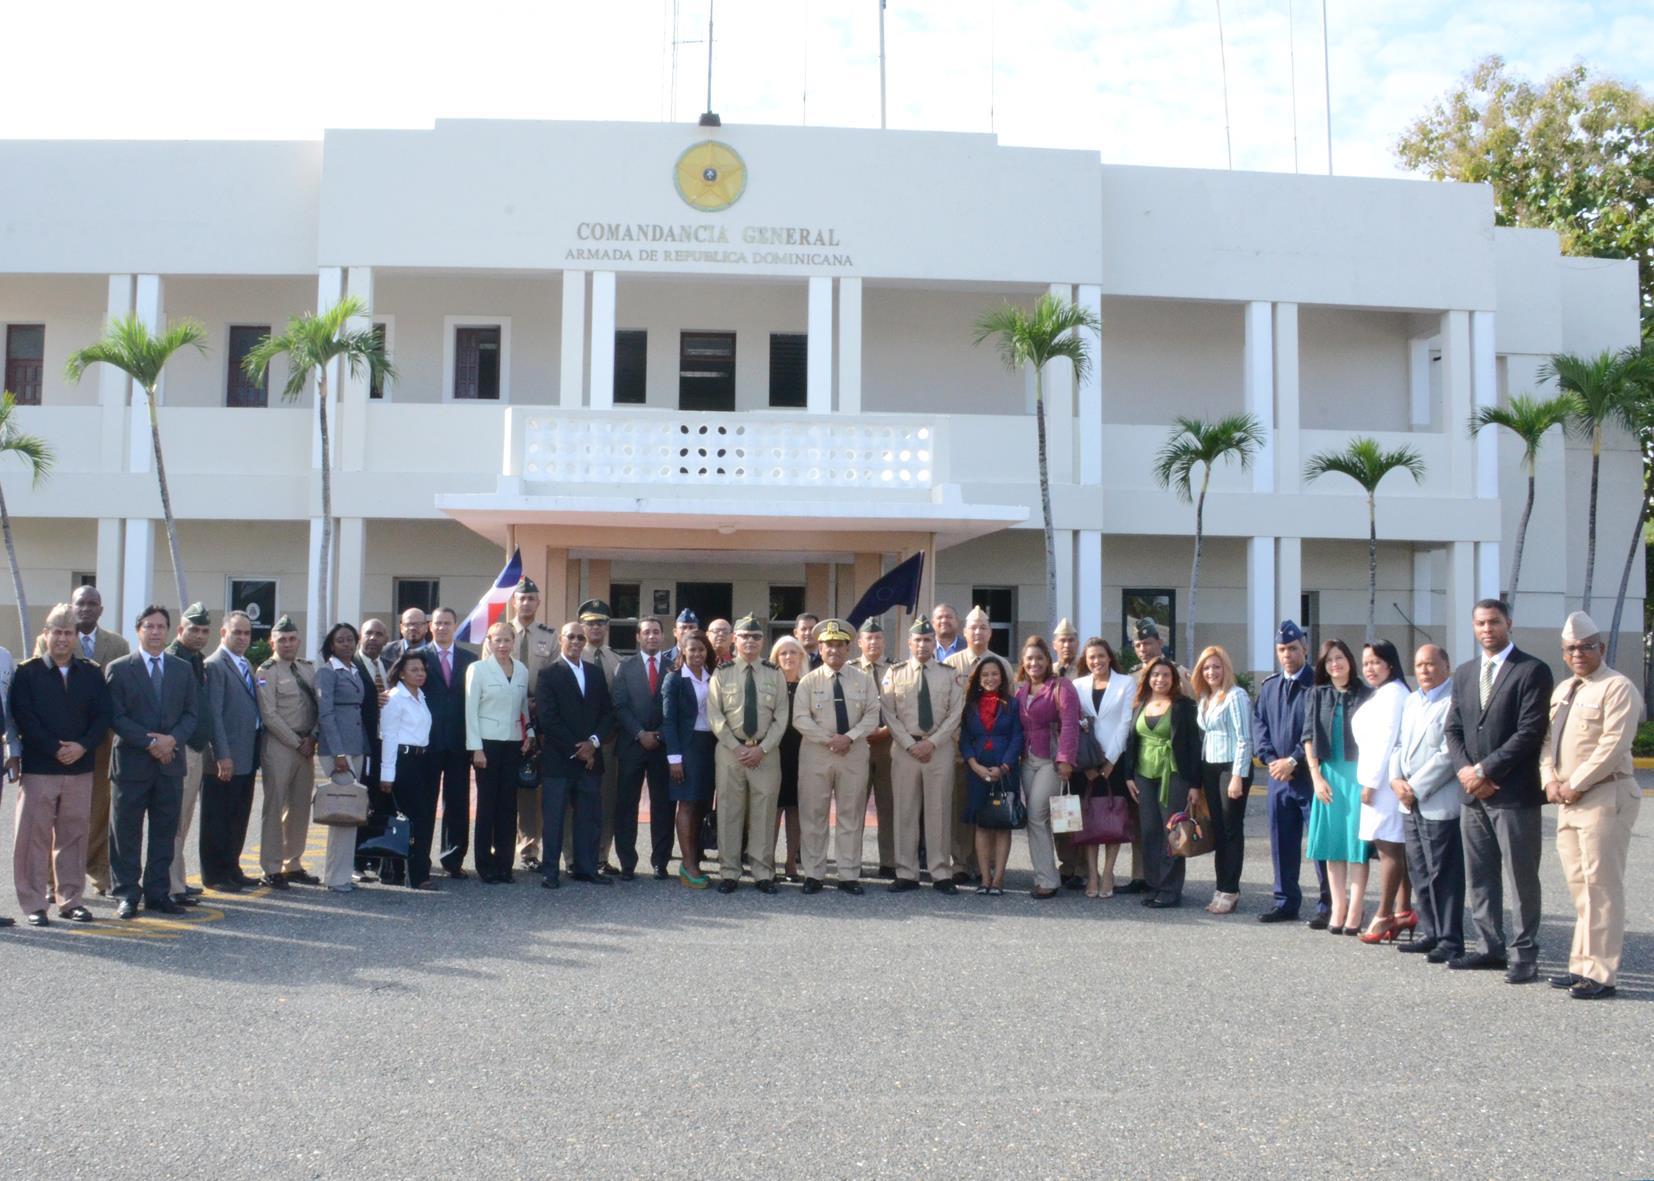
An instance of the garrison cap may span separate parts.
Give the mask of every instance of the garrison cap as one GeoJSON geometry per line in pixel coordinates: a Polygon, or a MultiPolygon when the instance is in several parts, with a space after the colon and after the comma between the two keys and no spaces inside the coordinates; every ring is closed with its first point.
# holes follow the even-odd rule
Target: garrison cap
{"type": "Polygon", "coordinates": [[[763,634],[764,629],[755,615],[749,612],[737,619],[733,625],[733,633],[738,634],[763,634]]]}
{"type": "Polygon", "coordinates": [[[1135,622],[1133,630],[1134,641],[1149,639],[1161,639],[1159,630],[1154,620],[1149,617],[1140,617],[1135,622]]]}
{"type": "Polygon", "coordinates": [[[273,626],[272,631],[275,633],[297,633],[299,629],[288,614],[282,614],[273,626]]]}
{"type": "Polygon", "coordinates": [[[990,617],[987,611],[979,605],[975,605],[966,616],[964,622],[967,625],[978,623],[991,623],[990,617]]]}
{"type": "Polygon", "coordinates": [[[910,636],[935,636],[935,631],[928,618],[921,614],[909,629],[910,636]]]}
{"type": "Polygon", "coordinates": [[[679,625],[699,626],[700,622],[698,615],[691,608],[685,608],[676,616],[676,623],[679,625]]]}
{"type": "Polygon", "coordinates": [[[588,599],[579,605],[577,613],[580,622],[608,622],[612,613],[608,604],[600,599],[588,599]]]}
{"type": "Polygon", "coordinates": [[[210,624],[210,615],[206,607],[201,602],[194,602],[184,609],[181,617],[184,623],[206,626],[210,624]]]}
{"type": "Polygon", "coordinates": [[[518,594],[533,594],[538,595],[540,591],[536,583],[526,575],[523,575],[513,589],[513,593],[518,594]]]}
{"type": "Polygon", "coordinates": [[[813,637],[819,642],[841,642],[848,643],[852,641],[853,637],[846,624],[834,617],[820,622],[812,631],[813,637]]]}
{"type": "Polygon", "coordinates": [[[883,634],[883,629],[882,624],[877,617],[868,617],[860,626],[860,632],[864,634],[883,634]]]}
{"type": "Polygon", "coordinates": [[[1577,643],[1601,635],[1601,629],[1589,615],[1582,611],[1575,611],[1568,616],[1561,631],[1561,638],[1564,643],[1577,643]]]}
{"type": "Polygon", "coordinates": [[[1057,623],[1052,633],[1053,637],[1067,637],[1071,636],[1077,638],[1078,634],[1077,630],[1069,619],[1065,617],[1057,623]]]}
{"type": "Polygon", "coordinates": [[[1298,624],[1291,619],[1281,620],[1277,630],[1275,641],[1276,645],[1284,645],[1305,640],[1305,634],[1298,624]]]}

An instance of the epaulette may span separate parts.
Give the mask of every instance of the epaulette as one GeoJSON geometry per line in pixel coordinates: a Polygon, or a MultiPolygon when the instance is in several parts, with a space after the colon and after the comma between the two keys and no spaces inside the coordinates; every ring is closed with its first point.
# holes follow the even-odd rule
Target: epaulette
{"type": "Polygon", "coordinates": [[[261,671],[267,669],[274,667],[279,663],[273,655],[260,665],[258,666],[261,671]]]}
{"type": "Polygon", "coordinates": [[[732,658],[731,660],[721,661],[716,667],[720,669],[734,666],[735,662],[732,658]]]}
{"type": "Polygon", "coordinates": [[[314,662],[309,659],[301,657],[296,658],[296,662],[314,667],[314,662]]]}
{"type": "Polygon", "coordinates": [[[779,665],[767,659],[763,659],[759,662],[765,667],[779,670],[779,665]]]}

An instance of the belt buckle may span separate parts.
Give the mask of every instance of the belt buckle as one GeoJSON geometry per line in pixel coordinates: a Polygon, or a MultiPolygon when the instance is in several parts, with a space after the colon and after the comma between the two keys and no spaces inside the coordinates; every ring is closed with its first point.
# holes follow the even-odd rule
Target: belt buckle
{"type": "Polygon", "coordinates": [[[743,746],[748,747],[757,747],[761,745],[760,740],[752,739],[743,740],[743,746]]]}

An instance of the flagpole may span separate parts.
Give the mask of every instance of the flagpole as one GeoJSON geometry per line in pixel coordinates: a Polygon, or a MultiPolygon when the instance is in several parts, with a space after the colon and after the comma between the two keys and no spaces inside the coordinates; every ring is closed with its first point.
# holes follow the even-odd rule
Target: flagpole
{"type": "Polygon", "coordinates": [[[1324,95],[1327,160],[1328,176],[1333,175],[1332,130],[1332,112],[1330,102],[1330,57],[1328,49],[1327,10],[1326,0],[1321,0],[1322,22],[1324,95]]]}

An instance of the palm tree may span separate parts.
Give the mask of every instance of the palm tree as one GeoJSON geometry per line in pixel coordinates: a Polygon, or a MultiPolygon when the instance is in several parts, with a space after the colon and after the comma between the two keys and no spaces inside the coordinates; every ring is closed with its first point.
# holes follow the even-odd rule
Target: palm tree
{"type": "Polygon", "coordinates": [[[1650,468],[1654,461],[1654,382],[1639,381],[1625,408],[1628,421],[1639,444],[1638,450],[1643,463],[1643,489],[1639,513],[1632,531],[1627,556],[1618,588],[1605,658],[1610,665],[1614,663],[1631,573],[1651,510],[1650,498],[1654,491],[1654,468],[1650,468]]]}
{"type": "Polygon", "coordinates": [[[1053,359],[1070,360],[1076,380],[1084,381],[1093,360],[1080,330],[1101,331],[1101,319],[1089,309],[1047,293],[1037,299],[1032,313],[1008,302],[980,317],[974,327],[976,345],[994,337],[1004,364],[1014,373],[1031,364],[1034,368],[1038,466],[1046,564],[1047,618],[1051,624],[1058,618],[1054,527],[1051,508],[1046,417],[1043,396],[1043,368],[1053,359]]]}
{"type": "Polygon", "coordinates": [[[1554,380],[1562,391],[1573,396],[1575,402],[1568,425],[1578,437],[1591,439],[1592,462],[1587,524],[1587,553],[1581,609],[1589,613],[1592,599],[1597,531],[1597,512],[1601,453],[1604,429],[1615,422],[1630,427],[1627,410],[1629,393],[1639,380],[1646,378],[1648,362],[1637,347],[1629,347],[1617,353],[1607,349],[1591,359],[1567,353],[1554,356],[1539,369],[1540,380],[1554,380]]]}
{"type": "MultiPolygon", "coordinates": [[[[14,416],[16,404],[14,396],[9,390],[0,394],[0,455],[12,454],[21,457],[32,471],[33,483],[37,486],[50,472],[56,459],[51,447],[40,437],[22,432],[14,416]]],[[[22,643],[26,651],[31,639],[29,611],[19,564],[16,556],[9,514],[2,489],[0,489],[0,532],[3,536],[20,617],[22,643]]]]}
{"type": "Polygon", "coordinates": [[[77,383],[92,364],[103,363],[123,371],[145,391],[154,461],[180,610],[190,601],[167,480],[158,421],[157,390],[165,365],[179,348],[192,347],[205,354],[205,328],[193,319],[181,320],[157,336],[134,314],[111,320],[101,340],[70,355],[66,367],[67,376],[77,383]]]}
{"type": "Polygon", "coordinates": [[[1195,503],[1196,512],[1193,561],[1191,568],[1189,609],[1186,622],[1185,661],[1193,658],[1198,579],[1203,540],[1203,513],[1213,467],[1220,461],[1236,459],[1244,471],[1250,467],[1254,454],[1264,443],[1264,429],[1255,415],[1244,413],[1226,417],[1215,422],[1180,416],[1167,440],[1156,456],[1153,474],[1161,487],[1174,489],[1182,503],[1195,503]],[[1203,469],[1198,496],[1194,496],[1191,480],[1196,467],[1203,469]]]}
{"type": "Polygon", "coordinates": [[[1544,437],[1553,427],[1565,426],[1574,410],[1575,402],[1571,395],[1563,394],[1547,399],[1541,399],[1528,395],[1516,395],[1510,398],[1508,407],[1482,406],[1471,419],[1468,432],[1475,438],[1484,428],[1502,427],[1516,436],[1523,444],[1522,466],[1527,476],[1527,494],[1515,538],[1509,588],[1501,595],[1514,610],[1526,533],[1535,499],[1537,457],[1544,437]]]}
{"type": "Polygon", "coordinates": [[[331,622],[330,563],[333,524],[328,373],[333,361],[342,360],[350,378],[355,379],[365,371],[373,383],[396,377],[394,369],[385,354],[382,342],[372,327],[350,328],[350,319],[366,315],[365,304],[355,296],[343,298],[331,308],[318,314],[306,313],[291,318],[283,334],[265,337],[244,357],[243,370],[254,381],[263,382],[271,361],[278,355],[287,355],[290,373],[282,395],[289,401],[302,396],[314,375],[317,382],[317,410],[321,449],[322,535],[319,560],[319,619],[311,622],[321,640],[331,622]]]}
{"type": "Polygon", "coordinates": [[[1317,453],[1306,463],[1304,476],[1307,483],[1327,474],[1342,474],[1356,481],[1365,490],[1369,516],[1369,605],[1366,638],[1369,642],[1374,639],[1376,623],[1377,540],[1376,523],[1376,488],[1389,473],[1398,469],[1408,471],[1417,483],[1425,473],[1424,461],[1415,449],[1408,447],[1387,450],[1369,436],[1350,439],[1343,450],[1317,453]]]}

